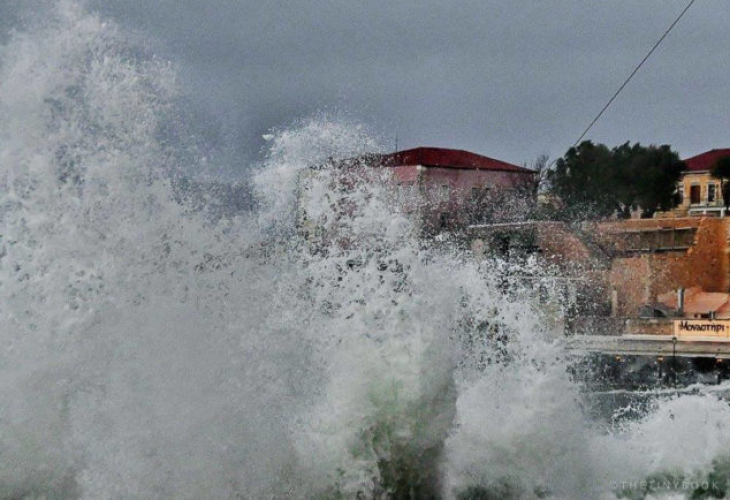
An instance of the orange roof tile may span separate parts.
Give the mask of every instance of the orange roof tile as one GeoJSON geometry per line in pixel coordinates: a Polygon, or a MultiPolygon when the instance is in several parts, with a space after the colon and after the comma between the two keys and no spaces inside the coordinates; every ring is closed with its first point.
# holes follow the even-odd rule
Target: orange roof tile
{"type": "MultiPolygon", "coordinates": [[[[726,308],[730,302],[730,294],[726,293],[704,292],[700,288],[690,288],[685,291],[685,299],[684,310],[685,314],[701,314],[711,312],[717,312],[726,308]]],[[[676,310],[678,302],[677,292],[673,291],[661,295],[657,298],[659,302],[676,310]]]]}
{"type": "Polygon", "coordinates": [[[688,299],[685,299],[685,304],[684,309],[685,313],[696,314],[711,312],[715,312],[719,310],[725,305],[727,304],[730,298],[730,294],[724,293],[709,293],[703,292],[692,296],[688,299]]]}

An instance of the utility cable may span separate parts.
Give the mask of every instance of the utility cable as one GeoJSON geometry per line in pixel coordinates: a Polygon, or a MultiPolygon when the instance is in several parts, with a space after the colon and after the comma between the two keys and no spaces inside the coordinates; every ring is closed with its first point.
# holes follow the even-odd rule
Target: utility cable
{"type": "Polygon", "coordinates": [[[684,9],[664,33],[645,56],[619,88],[575,142],[572,147],[576,147],[600,118],[631,80],[644,64],[651,56],[668,35],[694,3],[697,0],[691,0],[684,9]]]}

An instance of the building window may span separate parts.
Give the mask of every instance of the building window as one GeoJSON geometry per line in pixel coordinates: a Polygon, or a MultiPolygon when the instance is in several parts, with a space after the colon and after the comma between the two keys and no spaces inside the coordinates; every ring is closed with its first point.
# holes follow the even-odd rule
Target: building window
{"type": "Polygon", "coordinates": [[[678,204],[680,205],[684,204],[685,199],[684,198],[684,184],[680,183],[678,186],[677,192],[678,196],[678,204]]]}
{"type": "Polygon", "coordinates": [[[449,199],[450,197],[450,189],[448,184],[445,184],[441,186],[441,193],[443,198],[445,199],[449,199]]]}
{"type": "Polygon", "coordinates": [[[471,196],[473,200],[475,200],[479,198],[479,188],[477,187],[472,187],[471,190],[471,196]]]}
{"type": "Polygon", "coordinates": [[[699,205],[701,202],[701,186],[699,185],[692,185],[690,188],[690,203],[693,205],[699,205]]]}
{"type": "Polygon", "coordinates": [[[708,203],[713,204],[716,202],[716,184],[713,183],[708,185],[708,203]]]}

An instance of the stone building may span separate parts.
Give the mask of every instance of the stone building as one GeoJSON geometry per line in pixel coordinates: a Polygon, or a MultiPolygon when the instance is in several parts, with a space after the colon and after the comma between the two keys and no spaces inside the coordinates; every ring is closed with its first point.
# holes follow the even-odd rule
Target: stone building
{"type": "Polygon", "coordinates": [[[694,217],[678,219],[652,219],[617,221],[596,224],[592,230],[595,240],[609,259],[607,283],[612,297],[614,315],[624,317],[637,317],[642,309],[667,302],[664,298],[681,288],[689,289],[694,288],[702,292],[715,293],[727,293],[730,289],[730,222],[729,218],[694,217]]]}
{"type": "Polygon", "coordinates": [[[389,154],[374,156],[371,161],[373,165],[391,169],[393,181],[404,196],[408,208],[427,232],[434,233],[464,229],[468,225],[489,220],[512,220],[525,213],[528,204],[534,202],[536,194],[535,172],[529,169],[467,151],[429,147],[421,147],[389,154]]]}
{"type": "Polygon", "coordinates": [[[328,231],[322,221],[327,218],[331,221],[355,207],[345,208],[352,199],[331,204],[330,213],[323,216],[305,208],[315,197],[323,195],[313,191],[313,180],[322,172],[328,177],[330,185],[328,197],[347,196],[347,192],[369,184],[381,185],[392,194],[393,208],[407,216],[425,238],[445,233],[463,232],[470,224],[495,220],[506,221],[522,217],[536,200],[536,173],[529,169],[467,151],[428,147],[420,147],[388,154],[371,154],[336,162],[323,166],[315,166],[302,172],[299,177],[298,225],[310,240],[328,240],[340,237],[336,228],[328,231]]]}
{"type": "Polygon", "coordinates": [[[670,214],[677,217],[704,215],[724,216],[727,210],[723,201],[721,180],[712,176],[711,172],[717,161],[724,156],[730,156],[730,149],[714,149],[684,160],[686,168],[678,185],[678,191],[680,202],[678,207],[670,214]]]}

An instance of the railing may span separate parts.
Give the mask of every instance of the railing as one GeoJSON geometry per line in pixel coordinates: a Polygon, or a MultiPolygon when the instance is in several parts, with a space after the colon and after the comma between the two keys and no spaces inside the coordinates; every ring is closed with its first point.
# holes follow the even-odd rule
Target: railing
{"type": "Polygon", "coordinates": [[[579,317],[569,320],[567,324],[566,333],[574,335],[596,335],[609,336],[632,335],[647,335],[670,336],[674,336],[674,322],[682,318],[637,318],[615,317],[586,316],[584,317],[579,317]]]}

